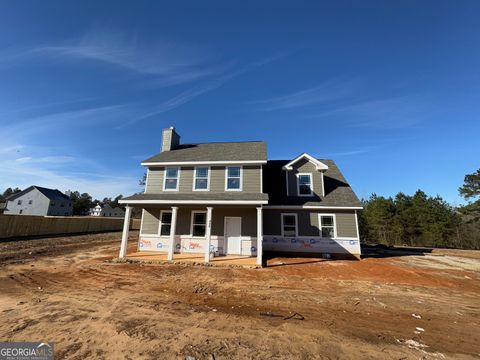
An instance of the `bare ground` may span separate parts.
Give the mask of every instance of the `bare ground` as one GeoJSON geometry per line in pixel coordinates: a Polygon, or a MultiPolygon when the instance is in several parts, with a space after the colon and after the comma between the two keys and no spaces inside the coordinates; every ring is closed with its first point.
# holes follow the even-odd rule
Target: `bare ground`
{"type": "MultiPolygon", "coordinates": [[[[369,258],[359,261],[326,261],[315,259],[295,259],[277,258],[269,260],[270,267],[261,269],[218,268],[187,265],[159,265],[118,263],[111,260],[118,254],[120,233],[112,233],[0,243],[0,341],[55,341],[56,358],[83,359],[88,358],[123,359],[185,359],[188,355],[198,359],[393,359],[445,358],[466,359],[480,358],[480,252],[441,250],[428,255],[369,258]]],[[[132,233],[130,244],[134,246],[136,234],[132,233]]]]}

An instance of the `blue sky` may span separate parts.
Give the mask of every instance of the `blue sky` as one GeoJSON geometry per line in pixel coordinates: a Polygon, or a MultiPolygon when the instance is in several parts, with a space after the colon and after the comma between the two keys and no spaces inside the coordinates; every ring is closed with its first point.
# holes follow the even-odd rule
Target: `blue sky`
{"type": "Polygon", "coordinates": [[[138,180],[144,172],[139,162],[159,151],[162,127],[175,125],[184,142],[263,140],[268,142],[268,154],[270,159],[290,159],[303,152],[336,160],[358,195],[363,198],[373,192],[389,196],[401,191],[412,194],[418,187],[433,195],[438,194],[454,204],[462,203],[456,192],[466,174],[480,167],[479,116],[480,92],[479,1],[427,1],[241,2],[177,1],[173,2],[13,1],[0,3],[0,190],[10,186],[26,187],[32,184],[88,192],[98,198],[139,191],[138,180]]]}

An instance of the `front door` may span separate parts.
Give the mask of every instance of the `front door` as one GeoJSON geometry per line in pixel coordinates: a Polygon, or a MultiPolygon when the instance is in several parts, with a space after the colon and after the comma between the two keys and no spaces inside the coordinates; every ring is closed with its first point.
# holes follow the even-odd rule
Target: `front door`
{"type": "Polygon", "coordinates": [[[225,254],[232,254],[241,255],[241,217],[225,217],[225,225],[224,238],[225,254]]]}

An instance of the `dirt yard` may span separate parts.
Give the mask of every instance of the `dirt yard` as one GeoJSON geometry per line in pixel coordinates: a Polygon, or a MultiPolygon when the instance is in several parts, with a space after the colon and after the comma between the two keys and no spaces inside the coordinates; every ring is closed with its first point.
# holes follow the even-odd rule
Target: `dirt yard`
{"type": "MultiPolygon", "coordinates": [[[[471,359],[480,357],[480,251],[438,251],[425,255],[408,255],[404,251],[381,258],[372,257],[357,261],[330,261],[315,259],[293,259],[275,258],[268,261],[270,267],[262,269],[221,268],[187,265],[162,265],[119,263],[111,260],[118,255],[120,233],[103,234],[0,243],[0,341],[55,341],[56,359],[187,359],[416,359],[471,359]]],[[[138,234],[132,233],[130,244],[134,247],[134,239],[138,234]]]]}

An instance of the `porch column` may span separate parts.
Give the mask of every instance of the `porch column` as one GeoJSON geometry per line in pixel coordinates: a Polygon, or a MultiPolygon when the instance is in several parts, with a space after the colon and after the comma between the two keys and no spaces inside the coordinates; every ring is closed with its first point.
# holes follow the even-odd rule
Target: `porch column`
{"type": "Polygon", "coordinates": [[[258,207],[257,210],[257,265],[262,265],[263,257],[263,220],[262,207],[258,207]]]}
{"type": "Polygon", "coordinates": [[[212,218],[212,207],[207,207],[206,229],[206,239],[207,247],[205,255],[205,262],[208,263],[210,259],[211,236],[212,218]]]}
{"type": "Polygon", "coordinates": [[[122,237],[121,245],[120,249],[119,258],[124,258],[126,254],[129,232],[130,221],[131,215],[132,207],[131,207],[127,205],[126,208],[124,222],[122,237]]]}
{"type": "Polygon", "coordinates": [[[168,254],[168,260],[173,260],[175,243],[175,237],[176,229],[177,215],[178,207],[172,207],[171,229],[170,230],[170,244],[168,254]]]}

